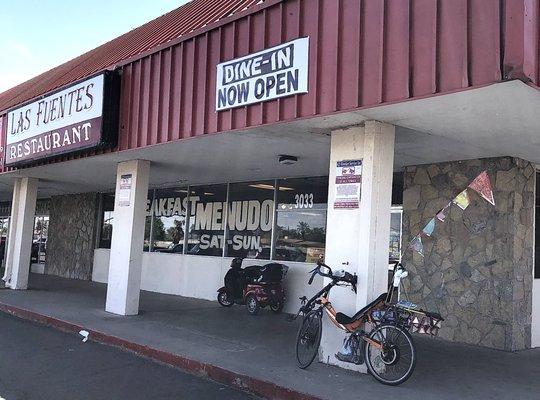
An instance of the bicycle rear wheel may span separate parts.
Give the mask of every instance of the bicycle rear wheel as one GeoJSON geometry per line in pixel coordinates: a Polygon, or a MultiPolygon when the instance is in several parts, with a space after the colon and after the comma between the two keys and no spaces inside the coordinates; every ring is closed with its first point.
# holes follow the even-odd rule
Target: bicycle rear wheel
{"type": "Polygon", "coordinates": [[[307,368],[313,361],[318,353],[318,350],[320,345],[322,330],[322,315],[319,311],[315,310],[308,313],[304,318],[301,326],[298,332],[296,346],[296,354],[298,366],[303,369],[307,368]]]}
{"type": "Polygon", "coordinates": [[[365,355],[366,366],[373,377],[383,384],[390,385],[398,385],[406,381],[412,374],[414,370],[416,362],[416,350],[412,338],[408,332],[399,327],[392,325],[385,325],[375,328],[369,335],[369,339],[380,345],[380,347],[369,341],[366,342],[365,355]]]}

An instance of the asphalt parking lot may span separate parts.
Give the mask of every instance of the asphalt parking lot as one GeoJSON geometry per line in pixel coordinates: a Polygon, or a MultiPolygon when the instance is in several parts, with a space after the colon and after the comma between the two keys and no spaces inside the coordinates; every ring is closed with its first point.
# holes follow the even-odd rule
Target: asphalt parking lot
{"type": "Polygon", "coordinates": [[[0,313],[0,397],[6,400],[117,399],[164,399],[200,400],[205,399],[244,400],[257,398],[249,394],[151,361],[121,350],[91,342],[83,343],[78,337],[0,313]]]}

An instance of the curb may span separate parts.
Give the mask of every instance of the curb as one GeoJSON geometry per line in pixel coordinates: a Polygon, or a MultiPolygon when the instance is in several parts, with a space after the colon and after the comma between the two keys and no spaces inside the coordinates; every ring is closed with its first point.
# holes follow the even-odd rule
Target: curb
{"type": "Polygon", "coordinates": [[[86,327],[17,307],[0,303],[0,311],[18,318],[35,322],[69,333],[77,333],[84,329],[90,333],[89,340],[103,344],[118,347],[149,359],[169,365],[191,374],[207,378],[216,382],[252,393],[267,399],[278,400],[321,400],[320,398],[277,385],[271,382],[241,374],[207,363],[195,360],[137,343],[98,331],[92,330],[86,327]]]}

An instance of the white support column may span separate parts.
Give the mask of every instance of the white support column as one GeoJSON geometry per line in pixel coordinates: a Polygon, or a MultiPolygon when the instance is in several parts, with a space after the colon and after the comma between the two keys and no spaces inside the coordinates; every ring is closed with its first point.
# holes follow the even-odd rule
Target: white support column
{"type": "Polygon", "coordinates": [[[149,179],[150,162],[143,160],[133,160],[119,163],[117,170],[117,178],[115,198],[114,219],[110,257],[106,305],[106,311],[121,315],[137,315],[139,310],[139,300],[141,277],[146,207],[149,179]]]}
{"type": "MultiPolygon", "coordinates": [[[[348,288],[334,287],[329,297],[336,310],[351,315],[387,290],[390,223],[395,133],[394,126],[374,121],[367,121],[364,127],[356,127],[332,132],[329,181],[326,246],[326,263],[335,270],[342,268],[358,275],[358,291],[356,295],[348,288]],[[336,196],[336,166],[338,161],[362,159],[362,173],[361,196],[359,208],[343,209],[334,209],[334,203],[336,196]]],[[[365,367],[341,362],[335,358],[335,354],[340,350],[345,334],[324,318],[323,334],[321,344],[320,358],[322,362],[365,372],[365,367]]]]}
{"type": "Polygon", "coordinates": [[[7,253],[5,273],[3,279],[6,283],[6,287],[14,289],[27,289],[30,266],[32,239],[34,223],[34,218],[36,205],[38,180],[34,178],[16,178],[14,188],[10,224],[7,253]]]}

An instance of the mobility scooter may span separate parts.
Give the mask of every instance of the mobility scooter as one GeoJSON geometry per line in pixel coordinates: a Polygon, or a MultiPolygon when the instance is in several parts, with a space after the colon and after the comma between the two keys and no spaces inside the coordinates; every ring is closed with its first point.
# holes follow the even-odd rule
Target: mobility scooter
{"type": "Polygon", "coordinates": [[[242,258],[234,258],[231,263],[231,267],[225,276],[225,285],[219,289],[217,298],[220,305],[228,308],[234,304],[245,304],[249,314],[255,315],[264,307],[269,306],[274,313],[278,313],[282,311],[285,300],[285,292],[281,283],[288,271],[288,267],[279,263],[271,263],[261,266],[254,265],[242,268],[242,258]]]}

